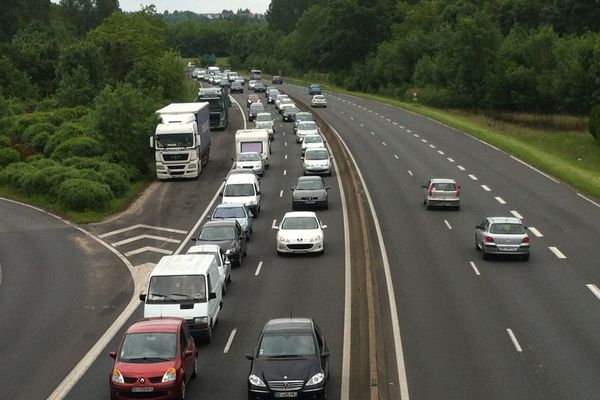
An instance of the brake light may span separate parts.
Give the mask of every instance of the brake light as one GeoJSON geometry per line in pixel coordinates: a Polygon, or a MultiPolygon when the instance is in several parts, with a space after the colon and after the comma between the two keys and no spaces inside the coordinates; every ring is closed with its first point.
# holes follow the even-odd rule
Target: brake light
{"type": "Polygon", "coordinates": [[[457,187],[456,194],[457,198],[460,194],[461,186],[458,185],[457,187]]]}
{"type": "Polygon", "coordinates": [[[525,236],[522,240],[522,243],[529,243],[530,240],[528,236],[526,238],[525,236]]]}
{"type": "Polygon", "coordinates": [[[432,193],[434,189],[434,187],[432,184],[429,189],[429,196],[432,196],[432,193]]]}
{"type": "Polygon", "coordinates": [[[493,243],[494,242],[494,238],[492,236],[488,235],[486,236],[485,237],[485,241],[489,243],[493,243]]]}

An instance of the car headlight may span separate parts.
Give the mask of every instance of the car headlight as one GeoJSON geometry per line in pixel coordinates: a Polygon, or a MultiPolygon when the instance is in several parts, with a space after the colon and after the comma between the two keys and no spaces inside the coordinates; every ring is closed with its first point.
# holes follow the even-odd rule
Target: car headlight
{"type": "Polygon", "coordinates": [[[118,383],[122,384],[124,383],[124,379],[122,374],[121,373],[118,369],[113,369],[113,371],[111,375],[111,381],[114,383],[118,383]]]}
{"type": "Polygon", "coordinates": [[[193,319],[193,322],[195,326],[208,326],[208,317],[197,317],[193,319]]]}
{"type": "Polygon", "coordinates": [[[231,248],[227,250],[226,251],[226,255],[230,255],[236,252],[237,248],[237,246],[231,248]]]}
{"type": "Polygon", "coordinates": [[[163,383],[168,382],[172,382],[176,380],[177,373],[175,368],[169,368],[165,373],[163,376],[162,381],[163,383]]]}
{"type": "Polygon", "coordinates": [[[290,240],[288,238],[284,237],[279,237],[278,240],[279,242],[284,243],[290,243],[290,240]]]}
{"type": "Polygon", "coordinates": [[[321,237],[319,236],[318,236],[311,238],[309,241],[309,242],[314,243],[320,241],[321,237]]]}
{"type": "Polygon", "coordinates": [[[253,374],[250,374],[249,377],[249,381],[251,385],[256,386],[262,387],[266,387],[266,386],[262,379],[259,377],[253,374]]]}
{"type": "Polygon", "coordinates": [[[317,385],[323,382],[325,376],[324,373],[320,372],[310,378],[306,384],[306,386],[312,386],[317,385]]]}

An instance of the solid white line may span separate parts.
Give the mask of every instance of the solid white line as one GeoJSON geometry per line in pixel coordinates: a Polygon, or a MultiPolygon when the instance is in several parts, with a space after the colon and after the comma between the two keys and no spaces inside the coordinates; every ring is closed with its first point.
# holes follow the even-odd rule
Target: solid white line
{"type": "Polygon", "coordinates": [[[458,165],[457,168],[462,171],[464,171],[467,169],[461,165],[458,165]]]}
{"type": "Polygon", "coordinates": [[[2,279],[2,268],[0,263],[0,285],[1,287],[2,279]]]}
{"type": "Polygon", "coordinates": [[[516,157],[511,155],[510,158],[518,162],[527,167],[540,174],[547,178],[556,183],[559,183],[559,181],[551,176],[543,172],[529,164],[522,160],[516,157]]]}
{"type": "Polygon", "coordinates": [[[507,329],[508,334],[517,352],[522,352],[522,349],[516,337],[511,329],[507,329]]]}
{"type": "Polygon", "coordinates": [[[237,331],[237,329],[233,329],[231,332],[231,333],[225,347],[223,351],[223,354],[227,354],[232,344],[232,343],[237,331]]]}
{"type": "Polygon", "coordinates": [[[522,221],[523,217],[519,212],[515,210],[511,210],[510,213],[517,218],[521,219],[522,221]]]}
{"type": "Polygon", "coordinates": [[[413,172],[410,170],[408,170],[408,174],[411,176],[413,176],[413,172]]]}
{"type": "Polygon", "coordinates": [[[506,201],[500,197],[498,196],[496,196],[495,199],[498,203],[502,204],[506,204],[506,201]]]}
{"type": "Polygon", "coordinates": [[[473,180],[476,181],[479,179],[474,175],[472,174],[469,174],[468,177],[473,180]]]}
{"type": "Polygon", "coordinates": [[[145,239],[149,239],[160,240],[166,242],[173,243],[177,243],[177,244],[181,242],[182,241],[174,239],[158,236],[153,235],[149,235],[143,234],[145,235],[140,235],[130,238],[117,242],[111,244],[116,247],[133,242],[138,240],[145,239]]]}
{"type": "Polygon", "coordinates": [[[600,208],[600,204],[594,201],[580,193],[577,193],[577,197],[578,196],[590,203],[600,208]]]}
{"type": "Polygon", "coordinates": [[[543,237],[543,235],[539,230],[534,227],[528,227],[528,230],[532,232],[536,237],[543,237]]]}
{"type": "Polygon", "coordinates": [[[486,185],[481,185],[481,188],[487,192],[489,192],[492,190],[486,185]]]}
{"type": "Polygon", "coordinates": [[[173,252],[169,250],[149,246],[145,246],[145,247],[140,248],[124,253],[125,256],[128,257],[132,255],[140,254],[144,252],[150,251],[162,254],[169,255],[173,254],[173,252]]]}
{"type": "Polygon", "coordinates": [[[446,154],[441,150],[436,151],[439,153],[437,154],[444,155],[446,154]]]}
{"type": "Polygon", "coordinates": [[[550,250],[554,253],[557,258],[562,259],[566,259],[567,257],[556,247],[549,247],[550,250]]]}
{"type": "Polygon", "coordinates": [[[277,219],[274,219],[272,223],[272,227],[270,228],[275,229],[276,227],[277,219]]]}
{"type": "Polygon", "coordinates": [[[242,119],[244,124],[244,129],[247,129],[247,122],[243,109],[239,103],[237,102],[233,96],[229,96],[230,99],[236,104],[242,115],[242,119]]]}
{"type": "Polygon", "coordinates": [[[456,162],[455,161],[453,158],[449,157],[447,157],[447,160],[452,163],[456,162]]]}
{"type": "Polygon", "coordinates": [[[450,231],[451,229],[452,231],[452,226],[450,224],[447,220],[444,220],[444,222],[450,231]]]}
{"type": "Polygon", "coordinates": [[[394,156],[396,159],[400,159],[399,158],[397,154],[394,154],[394,156]]]}
{"type": "Polygon", "coordinates": [[[477,276],[480,276],[480,272],[477,267],[475,263],[472,261],[469,262],[469,263],[472,268],[477,276]]]}
{"type": "Polygon", "coordinates": [[[387,146],[386,142],[382,142],[383,147],[384,146],[387,146]]]}
{"type": "Polygon", "coordinates": [[[168,232],[182,234],[186,234],[189,232],[182,230],[174,229],[148,225],[142,224],[137,224],[128,227],[109,232],[99,235],[98,237],[103,239],[104,238],[115,235],[132,230],[140,228],[144,228],[168,232]]]}
{"type": "Polygon", "coordinates": [[[284,176],[288,175],[287,174],[287,170],[284,170],[283,173],[284,176]]]}
{"type": "Polygon", "coordinates": [[[586,286],[599,300],[600,298],[600,290],[596,285],[592,284],[587,284],[586,286]]]}
{"type": "Polygon", "coordinates": [[[257,268],[255,272],[255,276],[259,276],[261,270],[263,265],[263,261],[260,261],[258,264],[257,268]]]}
{"type": "Polygon", "coordinates": [[[279,197],[283,197],[283,190],[281,190],[280,193],[279,197]]]}

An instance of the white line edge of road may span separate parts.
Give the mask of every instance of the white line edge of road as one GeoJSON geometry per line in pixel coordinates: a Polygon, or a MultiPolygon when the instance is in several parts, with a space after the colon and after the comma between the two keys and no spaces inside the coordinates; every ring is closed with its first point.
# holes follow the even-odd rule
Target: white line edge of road
{"type": "Polygon", "coordinates": [[[599,208],[600,208],[600,204],[596,202],[591,199],[580,193],[577,193],[577,197],[578,196],[583,199],[595,206],[599,208]]]}
{"type": "Polygon", "coordinates": [[[0,287],[2,283],[2,267],[0,263],[0,287]]]}
{"type": "MultiPolygon", "coordinates": [[[[398,383],[400,387],[400,400],[409,400],[408,384],[404,359],[398,313],[393,285],[391,276],[391,272],[386,249],[378,218],[366,183],[353,155],[345,142],[339,133],[329,124],[330,128],[338,138],[346,150],[350,157],[358,174],[366,194],[376,231],[383,262],[387,289],[395,350],[396,360],[396,365],[398,376],[398,383]]],[[[344,383],[344,361],[346,358],[344,356],[342,371],[342,389],[344,389],[344,384],[349,385],[349,378],[344,383]]],[[[347,390],[341,393],[347,395],[340,398],[343,400],[348,399],[349,392],[349,386],[347,390]]],[[[346,286],[346,291],[350,290],[348,280],[346,286]]],[[[346,219],[344,221],[345,230],[347,226],[346,219]]],[[[344,345],[344,354],[348,346],[344,345]]],[[[346,246],[346,251],[349,251],[348,246],[346,246]]],[[[346,329],[345,334],[344,342],[346,339],[346,329]]],[[[346,372],[349,377],[349,371],[346,372]]],[[[345,257],[349,257],[348,253],[345,257]]],[[[346,217],[344,212],[344,218],[346,217]]],[[[346,278],[348,279],[348,273],[346,278]]]]}
{"type": "Polygon", "coordinates": [[[247,129],[247,123],[245,115],[243,110],[241,106],[234,97],[230,95],[229,97],[231,101],[233,101],[238,107],[242,115],[243,125],[244,123],[244,129],[247,129]]]}

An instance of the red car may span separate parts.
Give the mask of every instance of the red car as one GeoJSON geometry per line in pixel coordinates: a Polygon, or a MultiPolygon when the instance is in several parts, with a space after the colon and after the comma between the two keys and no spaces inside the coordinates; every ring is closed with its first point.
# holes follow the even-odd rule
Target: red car
{"type": "Polygon", "coordinates": [[[189,332],[186,321],[180,318],[146,318],[135,323],[127,330],[119,348],[119,352],[111,352],[109,356],[115,359],[114,366],[109,378],[112,400],[143,398],[148,399],[184,399],[187,381],[197,375],[197,350],[193,339],[189,332]]]}
{"type": "Polygon", "coordinates": [[[259,95],[255,94],[252,94],[248,96],[247,103],[247,107],[250,107],[251,104],[258,102],[260,102],[260,98],[259,95]]]}

